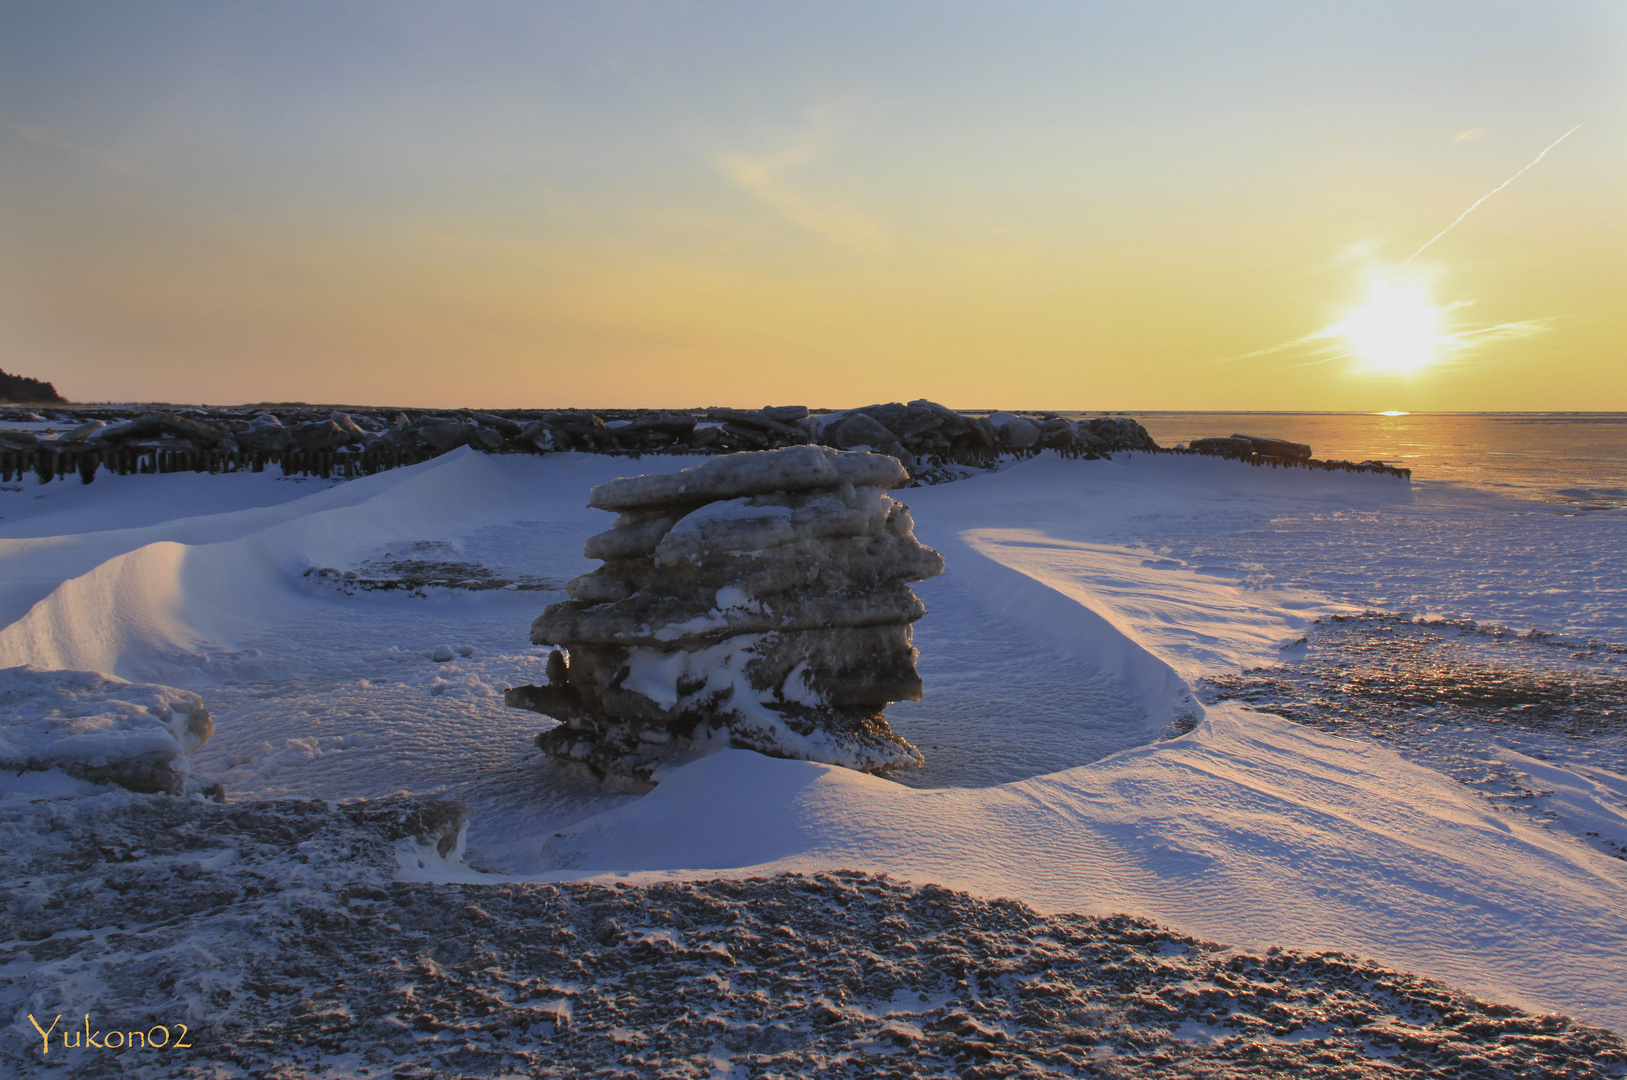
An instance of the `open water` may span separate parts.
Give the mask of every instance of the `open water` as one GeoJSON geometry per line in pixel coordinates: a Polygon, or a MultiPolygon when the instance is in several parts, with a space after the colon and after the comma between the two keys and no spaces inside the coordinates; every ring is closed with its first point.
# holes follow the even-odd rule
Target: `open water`
{"type": "Polygon", "coordinates": [[[1309,443],[1318,459],[1374,460],[1412,469],[1415,484],[1447,482],[1536,502],[1566,504],[1578,510],[1627,509],[1627,413],[1416,413],[1396,415],[1361,413],[1195,412],[1126,412],[1142,423],[1161,445],[1172,446],[1202,437],[1247,434],[1309,443]]]}

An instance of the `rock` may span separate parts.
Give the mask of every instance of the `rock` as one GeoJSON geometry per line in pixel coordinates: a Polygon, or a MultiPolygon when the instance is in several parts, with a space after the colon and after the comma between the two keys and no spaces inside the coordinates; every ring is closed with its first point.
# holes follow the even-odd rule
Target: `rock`
{"type": "Polygon", "coordinates": [[[723,423],[725,431],[744,446],[758,449],[807,443],[809,439],[806,429],[798,423],[776,419],[763,411],[756,412],[721,408],[707,409],[707,416],[710,421],[723,423]]]}
{"type": "Polygon", "coordinates": [[[757,426],[725,422],[722,427],[722,444],[731,449],[744,449],[753,450],[768,449],[780,444],[788,444],[790,440],[785,436],[757,426]]]}
{"type": "Polygon", "coordinates": [[[943,416],[933,408],[915,402],[908,405],[890,403],[867,406],[852,411],[856,415],[864,415],[880,423],[899,441],[906,444],[921,435],[941,428],[945,422],[943,416]]]}
{"type": "Polygon", "coordinates": [[[104,422],[100,420],[92,419],[64,433],[61,437],[61,442],[80,443],[84,442],[106,426],[104,422]]]}
{"type": "Polygon", "coordinates": [[[144,414],[135,420],[108,425],[94,433],[93,438],[109,442],[122,443],[130,440],[161,437],[189,440],[202,445],[222,446],[228,444],[235,447],[236,441],[231,432],[222,425],[203,423],[185,418],[172,413],[153,412],[144,414]]]}
{"type": "Polygon", "coordinates": [[[475,427],[468,434],[469,445],[490,453],[496,453],[504,447],[504,438],[502,434],[494,429],[483,427],[475,427]]]}
{"type": "Polygon", "coordinates": [[[392,426],[366,444],[366,450],[377,452],[410,453],[415,454],[422,448],[422,444],[413,429],[392,426]]]}
{"type": "Polygon", "coordinates": [[[585,552],[605,565],[567,584],[571,599],[551,606],[532,624],[532,642],[556,647],[547,660],[548,686],[515,687],[505,694],[508,704],[547,713],[562,723],[537,739],[547,753],[641,780],[657,779],[661,764],[729,745],[875,772],[918,765],[921,756],[887,727],[885,705],[921,695],[910,626],[926,612],[907,584],[942,572],[942,556],[916,542],[908,510],[885,493],[908,479],[895,457],[810,446],[722,456],[677,473],[620,479],[593,489],[589,504],[623,514],[614,527],[587,540],[585,552]]]}
{"type": "Polygon", "coordinates": [[[1055,418],[1041,422],[1038,426],[1039,431],[1038,446],[1055,449],[1072,446],[1078,441],[1073,423],[1065,419],[1055,418]]]}
{"type": "Polygon", "coordinates": [[[541,453],[559,449],[569,448],[570,436],[562,430],[544,421],[538,420],[526,425],[519,434],[517,441],[529,445],[541,453]]]}
{"type": "Polygon", "coordinates": [[[1234,434],[1230,438],[1244,441],[1250,444],[1253,452],[1266,456],[1297,460],[1308,460],[1312,455],[1311,445],[1276,439],[1234,434]]]}
{"type": "Polygon", "coordinates": [[[911,408],[927,410],[939,417],[941,424],[936,430],[945,437],[952,440],[974,432],[981,433],[981,429],[969,418],[946,407],[925,399],[917,399],[907,403],[911,408]]]}
{"type": "Polygon", "coordinates": [[[455,420],[445,420],[432,417],[426,417],[414,426],[414,431],[418,439],[437,453],[446,453],[470,442],[472,437],[479,429],[474,425],[455,420]]]}
{"type": "Polygon", "coordinates": [[[1007,412],[998,412],[989,415],[988,421],[998,433],[999,442],[1013,449],[1027,449],[1036,445],[1040,437],[1040,428],[1029,420],[1007,412]]]}
{"type": "Polygon", "coordinates": [[[472,421],[484,427],[493,429],[505,438],[512,438],[520,435],[523,429],[521,425],[515,421],[492,414],[480,412],[473,412],[469,414],[472,421]]]}
{"type": "Polygon", "coordinates": [[[838,488],[844,484],[892,489],[908,482],[908,474],[894,458],[876,454],[844,453],[825,447],[802,445],[762,453],[727,456],[672,473],[618,479],[591,489],[589,506],[621,512],[662,507],[693,508],[703,503],[757,494],[786,493],[838,488]]]}
{"type": "Polygon", "coordinates": [[[570,441],[587,449],[606,448],[614,446],[617,440],[600,417],[592,413],[576,411],[567,411],[547,414],[540,419],[569,437],[570,441]]]}
{"type": "Polygon", "coordinates": [[[696,420],[692,415],[662,412],[655,415],[642,417],[630,423],[627,428],[633,431],[659,433],[676,439],[687,437],[696,428],[696,420]]]}
{"type": "Polygon", "coordinates": [[[264,413],[255,417],[244,430],[235,434],[240,446],[244,451],[252,453],[280,453],[289,446],[292,438],[290,431],[272,414],[264,413]]]}
{"type": "Polygon", "coordinates": [[[1190,445],[1191,450],[1200,454],[1242,456],[1251,456],[1255,450],[1252,443],[1249,439],[1212,437],[1193,440],[1190,445]]]}
{"type": "Polygon", "coordinates": [[[302,452],[308,453],[333,451],[356,440],[356,436],[333,420],[329,419],[295,426],[288,431],[289,445],[302,452]]]}
{"type": "Polygon", "coordinates": [[[1110,451],[1157,451],[1159,447],[1142,425],[1128,417],[1111,417],[1103,416],[1088,421],[1088,426],[1092,435],[1102,443],[1101,448],[1110,451]]]}
{"type": "Polygon", "coordinates": [[[914,457],[894,431],[866,412],[855,411],[824,428],[824,440],[844,449],[864,447],[897,459],[908,469],[915,465],[914,457]]]}
{"type": "Polygon", "coordinates": [[[558,648],[551,650],[546,663],[546,673],[550,686],[561,687],[567,683],[567,667],[564,653],[558,648]]]}
{"type": "Polygon", "coordinates": [[[897,441],[895,434],[879,421],[863,412],[854,412],[827,428],[824,435],[829,443],[845,450],[860,446],[872,447],[897,441]]]}
{"type": "Polygon", "coordinates": [[[361,442],[365,440],[369,433],[354,421],[349,414],[336,410],[327,418],[350,436],[350,442],[361,442]]]}
{"type": "Polygon", "coordinates": [[[137,792],[179,794],[185,792],[190,772],[189,754],[211,736],[214,724],[195,693],[161,685],[132,683],[96,672],[45,670],[27,666],[0,670],[0,699],[6,703],[0,714],[0,769],[12,772],[58,770],[76,779],[97,783],[111,783],[137,792]]]}
{"type": "Polygon", "coordinates": [[[655,448],[679,442],[687,442],[696,426],[696,420],[691,415],[662,412],[655,414],[642,416],[624,425],[614,433],[622,446],[655,448]]]}

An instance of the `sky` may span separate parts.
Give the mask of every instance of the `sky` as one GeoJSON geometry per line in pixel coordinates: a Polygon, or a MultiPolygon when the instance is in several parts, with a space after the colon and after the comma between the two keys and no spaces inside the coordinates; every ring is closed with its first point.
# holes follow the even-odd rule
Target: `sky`
{"type": "Polygon", "coordinates": [[[1627,410],[1627,4],[1609,2],[957,3],[953,2],[495,3],[0,0],[0,369],[52,381],[71,400],[212,403],[282,401],[451,407],[851,406],[923,396],[960,409],[1627,410]]]}

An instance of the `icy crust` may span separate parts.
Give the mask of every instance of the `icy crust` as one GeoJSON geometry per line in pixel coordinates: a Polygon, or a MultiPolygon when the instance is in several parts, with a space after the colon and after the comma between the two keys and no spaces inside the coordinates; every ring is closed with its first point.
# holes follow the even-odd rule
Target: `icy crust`
{"type": "Polygon", "coordinates": [[[623,511],[672,506],[696,505],[748,495],[836,488],[843,485],[897,488],[909,483],[908,472],[896,458],[877,453],[841,451],[828,447],[801,445],[780,449],[730,455],[671,473],[622,478],[592,488],[588,505],[604,510],[623,511]]]}
{"type": "Polygon", "coordinates": [[[583,547],[587,557],[604,559],[604,567],[569,581],[565,590],[580,605],[556,609],[564,619],[576,611],[642,594],[639,601],[599,612],[602,625],[592,628],[555,622],[549,613],[534,624],[534,635],[556,635],[559,642],[587,634],[611,634],[619,641],[647,624],[660,625],[672,616],[645,610],[644,605],[669,600],[707,611],[718,588],[730,587],[758,597],[794,591],[852,594],[890,582],[916,582],[942,572],[942,558],[916,541],[909,509],[874,488],[848,488],[830,494],[757,496],[709,504],[681,517],[667,515],[619,527],[590,538],[583,547]]]}
{"type": "Polygon", "coordinates": [[[179,794],[185,789],[190,771],[189,754],[213,734],[213,723],[198,694],[166,686],[134,683],[98,672],[46,670],[27,665],[0,670],[0,770],[16,773],[55,771],[92,783],[111,783],[137,792],[179,794]]]}
{"type": "Polygon", "coordinates": [[[585,1076],[668,1077],[1210,1076],[1223,1077],[1622,1076],[1627,1045],[1611,1033],[1554,1015],[1533,1015],[1344,954],[1233,950],[1131,917],[1042,916],[1022,904],[850,872],[652,885],[409,882],[398,879],[401,862],[432,864],[462,824],[458,805],[402,799],[330,807],[309,800],[218,805],[124,794],[49,803],[46,815],[0,806],[0,869],[13,887],[0,893],[2,1005],[14,1029],[0,1044],[0,1073],[23,1076],[197,1078],[236,1075],[395,1077],[585,1076]],[[167,1055],[54,1048],[44,1058],[27,1014],[99,1030],[189,1024],[191,1052],[167,1055]]]}
{"type": "Polygon", "coordinates": [[[919,766],[922,755],[891,731],[882,712],[889,703],[922,697],[910,627],[926,610],[908,585],[943,572],[943,556],[917,542],[909,510],[884,493],[904,476],[891,457],[799,447],[720,459],[672,474],[614,481],[594,488],[593,505],[624,511],[614,528],[588,539],[584,552],[604,565],[567,583],[570,600],[552,605],[532,624],[532,643],[564,647],[549,661],[549,685],[511,688],[506,703],[547,714],[563,722],[537,739],[544,751],[608,773],[655,781],[663,767],[727,746],[875,772],[919,766]]]}
{"type": "Polygon", "coordinates": [[[925,609],[904,582],[889,582],[867,590],[818,596],[798,592],[758,597],[740,590],[747,599],[737,603],[719,603],[715,597],[695,599],[643,590],[629,599],[599,607],[587,601],[566,602],[553,606],[532,625],[532,643],[565,645],[590,644],[652,645],[694,638],[711,638],[776,631],[807,631],[832,626],[870,626],[903,624],[924,617],[925,609]]]}

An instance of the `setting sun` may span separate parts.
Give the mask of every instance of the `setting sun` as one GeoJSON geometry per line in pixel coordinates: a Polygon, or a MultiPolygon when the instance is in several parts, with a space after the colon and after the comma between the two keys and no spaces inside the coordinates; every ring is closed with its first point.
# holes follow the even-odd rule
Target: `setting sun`
{"type": "Polygon", "coordinates": [[[1416,283],[1396,283],[1376,275],[1370,282],[1366,302],[1332,328],[1348,341],[1363,370],[1388,373],[1413,373],[1427,367],[1435,360],[1439,325],[1438,312],[1424,286],[1416,283]]]}

